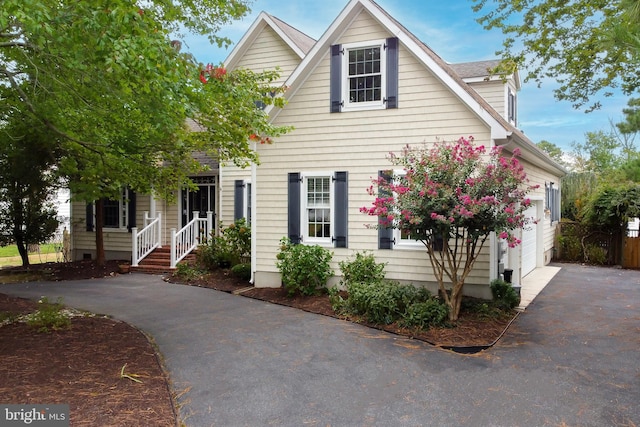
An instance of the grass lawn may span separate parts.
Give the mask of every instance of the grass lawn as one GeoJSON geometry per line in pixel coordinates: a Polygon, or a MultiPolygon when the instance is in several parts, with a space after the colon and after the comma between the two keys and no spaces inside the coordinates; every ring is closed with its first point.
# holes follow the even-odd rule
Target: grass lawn
{"type": "MultiPolygon", "coordinates": [[[[62,258],[61,252],[56,252],[56,247],[59,245],[51,244],[41,244],[39,252],[30,253],[29,256],[30,263],[35,264],[39,263],[60,261],[62,258]]],[[[9,245],[7,246],[0,247],[0,267],[17,266],[23,265],[16,245],[9,245]]]]}

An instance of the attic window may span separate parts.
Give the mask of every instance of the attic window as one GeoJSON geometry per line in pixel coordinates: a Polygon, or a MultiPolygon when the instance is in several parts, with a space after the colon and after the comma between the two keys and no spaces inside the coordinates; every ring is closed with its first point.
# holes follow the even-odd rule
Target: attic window
{"type": "Polygon", "coordinates": [[[349,103],[379,102],[382,98],[381,50],[380,46],[357,49],[352,49],[348,51],[348,93],[349,103]]]}
{"type": "Polygon", "coordinates": [[[508,121],[515,126],[517,126],[517,113],[516,98],[516,94],[509,87],[508,92],[508,121]]]}
{"type": "Polygon", "coordinates": [[[331,64],[330,75],[331,87],[330,91],[331,107],[331,112],[383,109],[397,109],[398,79],[398,38],[393,38],[379,40],[331,46],[331,64]]]}

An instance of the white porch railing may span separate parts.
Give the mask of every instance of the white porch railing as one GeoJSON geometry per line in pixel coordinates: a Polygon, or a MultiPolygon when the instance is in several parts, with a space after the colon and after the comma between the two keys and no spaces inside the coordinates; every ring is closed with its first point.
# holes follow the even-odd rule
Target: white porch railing
{"type": "Polygon", "coordinates": [[[207,218],[199,218],[199,211],[194,211],[192,220],[180,230],[171,229],[171,248],[170,267],[175,268],[178,262],[181,260],[201,243],[205,243],[213,230],[213,212],[207,212],[207,218]]]}
{"type": "Polygon", "coordinates": [[[132,227],[132,266],[138,266],[139,262],[152,252],[156,248],[161,247],[161,213],[158,213],[156,218],[150,218],[147,211],[144,212],[144,222],[145,226],[139,233],[137,227],[132,227]]]}

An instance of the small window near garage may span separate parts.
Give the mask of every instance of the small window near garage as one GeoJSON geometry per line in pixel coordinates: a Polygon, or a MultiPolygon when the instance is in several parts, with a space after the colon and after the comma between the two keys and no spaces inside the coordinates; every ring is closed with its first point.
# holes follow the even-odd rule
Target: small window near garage
{"type": "Polygon", "coordinates": [[[560,220],[561,213],[561,209],[560,188],[553,182],[545,183],[545,210],[547,210],[550,217],[551,224],[552,223],[560,220]]]}

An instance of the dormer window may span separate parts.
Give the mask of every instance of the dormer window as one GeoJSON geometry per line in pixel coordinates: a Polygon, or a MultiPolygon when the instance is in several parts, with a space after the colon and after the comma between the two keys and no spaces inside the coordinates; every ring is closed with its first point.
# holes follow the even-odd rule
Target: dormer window
{"type": "Polygon", "coordinates": [[[508,121],[515,126],[517,126],[517,109],[516,100],[517,100],[515,92],[510,88],[508,88],[508,121]]]}
{"type": "Polygon", "coordinates": [[[385,63],[385,55],[380,45],[361,48],[354,48],[346,50],[348,52],[344,57],[346,62],[347,88],[348,92],[345,97],[348,101],[349,106],[361,105],[378,106],[382,107],[383,91],[383,74],[381,70],[381,65],[385,63]]]}
{"type": "Polygon", "coordinates": [[[398,38],[390,38],[385,40],[380,40],[331,46],[331,112],[393,108],[397,108],[398,78],[398,38]]]}

